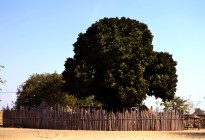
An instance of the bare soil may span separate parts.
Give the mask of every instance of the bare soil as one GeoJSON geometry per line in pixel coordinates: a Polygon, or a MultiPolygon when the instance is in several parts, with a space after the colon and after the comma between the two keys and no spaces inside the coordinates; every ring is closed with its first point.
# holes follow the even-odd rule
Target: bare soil
{"type": "Polygon", "coordinates": [[[0,130],[0,140],[52,140],[193,140],[191,139],[198,140],[205,140],[205,131],[204,129],[198,130],[197,129],[193,130],[175,131],[85,131],[59,130],[55,130],[37,129],[33,129],[13,128],[5,128],[1,127],[0,130]]]}

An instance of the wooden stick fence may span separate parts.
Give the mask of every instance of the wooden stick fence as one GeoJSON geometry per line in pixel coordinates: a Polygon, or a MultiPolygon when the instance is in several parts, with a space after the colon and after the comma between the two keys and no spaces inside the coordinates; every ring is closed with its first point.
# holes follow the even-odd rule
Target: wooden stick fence
{"type": "Polygon", "coordinates": [[[25,109],[17,110],[8,109],[4,110],[3,117],[3,126],[8,127],[21,127],[30,128],[53,129],[77,130],[91,130],[114,131],[138,131],[136,130],[145,131],[170,131],[183,130],[184,128],[183,122],[184,122],[183,112],[157,112],[143,111],[143,112],[127,110],[123,112],[117,112],[115,113],[100,109],[98,110],[82,109],[78,109],[74,111],[70,111],[67,109],[62,108],[55,110],[51,108],[40,111],[33,111],[25,109]]]}

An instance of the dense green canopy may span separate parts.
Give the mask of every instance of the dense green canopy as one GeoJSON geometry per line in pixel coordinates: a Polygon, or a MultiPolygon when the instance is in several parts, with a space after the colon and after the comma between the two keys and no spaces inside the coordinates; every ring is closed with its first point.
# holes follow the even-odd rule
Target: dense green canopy
{"type": "Polygon", "coordinates": [[[174,99],[174,94],[176,90],[177,82],[176,68],[174,67],[178,64],[172,59],[172,57],[173,56],[166,52],[165,53],[161,52],[154,52],[153,56],[153,60],[146,68],[146,70],[144,76],[147,81],[149,81],[149,87],[147,91],[147,95],[151,96],[155,96],[157,98],[161,98],[163,101],[170,100],[174,99]]]}
{"type": "Polygon", "coordinates": [[[164,100],[173,98],[175,93],[177,80],[176,69],[176,63],[168,53],[160,53],[153,51],[152,41],[153,37],[146,24],[140,22],[129,18],[121,17],[123,18],[104,18],[93,24],[87,29],[86,33],[80,33],[79,36],[74,44],[74,58],[68,58],[65,64],[65,69],[62,75],[65,82],[65,90],[79,98],[94,95],[94,99],[100,102],[105,106],[115,109],[121,109],[125,107],[131,107],[141,103],[146,99],[146,95],[153,95],[161,98],[164,100]]]}
{"type": "Polygon", "coordinates": [[[44,100],[49,106],[53,107],[57,105],[74,108],[78,106],[78,105],[83,106],[96,105],[100,105],[100,103],[94,101],[92,96],[87,97],[80,100],[79,100],[72,95],[68,94],[70,93],[64,92],[62,91],[62,87],[64,82],[61,75],[56,73],[51,74],[47,73],[43,73],[45,74],[34,74],[29,77],[23,84],[19,86],[17,94],[17,99],[15,103],[15,108],[19,108],[20,106],[27,107],[31,109],[37,108],[44,100]]]}
{"type": "Polygon", "coordinates": [[[62,79],[61,75],[60,75],[56,73],[51,74],[47,73],[43,73],[45,74],[34,74],[29,77],[18,89],[17,95],[17,99],[15,104],[17,109],[18,108],[21,106],[32,108],[37,108],[41,103],[41,102],[45,101],[51,106],[55,106],[53,105],[59,104],[63,106],[68,105],[71,100],[72,97],[65,93],[66,92],[61,92],[62,86],[64,82],[62,79]]]}

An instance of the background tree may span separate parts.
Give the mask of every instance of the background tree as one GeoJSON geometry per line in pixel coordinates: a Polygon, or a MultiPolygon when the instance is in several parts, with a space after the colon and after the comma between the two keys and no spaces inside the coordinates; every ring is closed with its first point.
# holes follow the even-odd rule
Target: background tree
{"type": "MultiPolygon", "coordinates": [[[[169,74],[175,73],[175,65],[167,66],[164,64],[167,62],[158,60],[158,58],[164,57],[169,61],[168,65],[173,62],[171,55],[165,54],[161,55],[153,51],[152,40],[153,37],[147,25],[138,21],[122,17],[124,18],[104,18],[89,27],[85,33],[80,33],[78,38],[74,45],[74,52],[75,54],[73,58],[68,58],[65,64],[65,69],[62,75],[65,82],[65,90],[80,99],[89,96],[94,96],[94,99],[100,102],[105,106],[115,109],[121,109],[125,107],[131,107],[141,103],[146,98],[146,94],[151,95],[165,99],[173,99],[175,92],[175,88],[173,83],[169,84],[166,83],[172,78],[169,74]],[[160,69],[160,72],[154,67],[155,63],[159,63],[163,65],[160,69]],[[169,68],[170,70],[163,72],[163,68],[169,68]],[[164,88],[163,90],[163,84],[168,84],[164,88]],[[158,95],[157,90],[161,90],[158,95]],[[151,71],[152,67],[155,71],[151,71]],[[154,78],[148,77],[152,75],[154,78]],[[155,76],[164,78],[156,78],[155,76]],[[146,68],[149,66],[149,70],[146,68]],[[165,76],[170,76],[165,78],[165,76]]],[[[173,80],[169,82],[177,82],[173,80]]]]}
{"type": "Polygon", "coordinates": [[[99,105],[99,103],[95,102],[91,96],[83,99],[79,100],[72,95],[70,95],[66,92],[62,92],[62,86],[64,82],[62,79],[62,76],[56,73],[51,74],[47,73],[43,73],[45,74],[34,74],[27,79],[18,89],[17,95],[17,99],[15,105],[16,108],[19,108],[21,106],[25,106],[31,108],[37,108],[44,99],[50,106],[60,105],[63,106],[68,106],[72,108],[74,108],[78,106],[79,105],[88,106],[95,105],[99,105]]]}
{"type": "Polygon", "coordinates": [[[200,108],[195,108],[194,114],[200,115],[204,115],[205,113],[205,111],[200,108]]]}
{"type": "Polygon", "coordinates": [[[180,98],[182,97],[176,96],[172,99],[174,100],[164,102],[160,105],[162,105],[166,108],[163,109],[167,110],[171,110],[169,111],[174,110],[182,110],[186,113],[189,113],[189,105],[187,101],[187,100],[180,98]]]}
{"type": "Polygon", "coordinates": [[[19,108],[21,106],[26,106],[30,108],[37,108],[44,99],[50,106],[54,106],[55,104],[59,104],[63,106],[65,106],[69,104],[72,104],[72,102],[75,102],[75,98],[70,97],[67,93],[63,92],[61,92],[61,89],[64,81],[62,79],[61,75],[60,75],[56,73],[51,74],[46,73],[42,74],[34,74],[29,77],[18,89],[17,95],[17,99],[15,104],[16,108],[19,108]]]}

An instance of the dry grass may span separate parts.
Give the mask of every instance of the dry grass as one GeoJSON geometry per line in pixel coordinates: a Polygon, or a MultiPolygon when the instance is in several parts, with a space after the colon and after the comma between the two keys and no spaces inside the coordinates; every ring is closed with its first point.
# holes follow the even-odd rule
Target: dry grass
{"type": "Polygon", "coordinates": [[[14,128],[0,128],[0,140],[23,140],[21,139],[28,140],[45,140],[49,139],[56,140],[193,140],[191,139],[198,140],[205,140],[205,130],[196,130],[176,131],[81,131],[61,130],[55,130],[35,129],[24,129],[18,128],[20,129],[14,128]]]}

